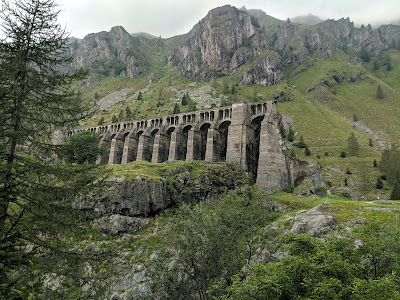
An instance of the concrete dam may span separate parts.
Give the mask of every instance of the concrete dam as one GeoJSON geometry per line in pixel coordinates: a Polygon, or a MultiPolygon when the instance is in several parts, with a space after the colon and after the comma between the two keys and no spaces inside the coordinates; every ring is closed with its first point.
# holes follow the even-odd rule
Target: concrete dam
{"type": "Polygon", "coordinates": [[[71,135],[83,131],[89,131],[99,134],[107,149],[106,153],[98,159],[98,163],[107,164],[122,164],[134,161],[147,161],[153,163],[160,163],[168,161],[184,160],[188,161],[201,160],[212,162],[228,162],[236,164],[247,172],[251,172],[259,186],[270,189],[281,188],[289,185],[295,186],[307,177],[320,177],[312,180],[323,181],[318,168],[313,164],[289,157],[279,131],[281,116],[277,110],[276,102],[271,101],[263,103],[248,104],[244,102],[236,103],[231,106],[139,120],[126,121],[107,125],[100,125],[66,131],[57,131],[55,135],[57,144],[65,142],[71,135]]]}

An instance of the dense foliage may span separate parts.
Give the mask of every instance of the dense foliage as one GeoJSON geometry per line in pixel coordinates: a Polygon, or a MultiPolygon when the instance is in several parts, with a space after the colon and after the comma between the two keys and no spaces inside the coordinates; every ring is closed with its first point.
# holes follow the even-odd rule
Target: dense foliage
{"type": "Polygon", "coordinates": [[[249,264],[258,243],[257,236],[258,230],[269,223],[277,215],[268,208],[266,200],[262,193],[251,187],[246,187],[239,190],[233,191],[220,198],[213,205],[201,204],[192,208],[186,205],[182,206],[172,220],[171,224],[165,235],[164,242],[159,246],[161,250],[156,260],[152,262],[152,269],[151,276],[154,281],[152,297],[175,299],[209,299],[207,291],[213,283],[222,278],[228,283],[233,275],[239,272],[244,265],[249,264]]]}
{"type": "Polygon", "coordinates": [[[64,145],[62,149],[62,156],[64,156],[68,163],[73,163],[82,164],[86,162],[90,164],[94,164],[97,158],[103,154],[106,150],[104,145],[100,145],[100,136],[95,133],[88,131],[82,131],[71,136],[64,145]]]}

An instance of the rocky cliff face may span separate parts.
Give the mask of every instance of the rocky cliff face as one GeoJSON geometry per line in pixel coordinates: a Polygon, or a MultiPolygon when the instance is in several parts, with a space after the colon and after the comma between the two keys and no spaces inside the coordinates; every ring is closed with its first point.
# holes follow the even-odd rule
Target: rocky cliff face
{"type": "Polygon", "coordinates": [[[74,43],[70,44],[69,53],[75,57],[71,65],[75,68],[86,68],[105,75],[125,75],[132,78],[137,76],[147,69],[147,61],[143,52],[140,47],[142,37],[133,38],[122,26],[117,26],[112,28],[110,32],[102,32],[89,34],[79,43],[74,43]]]}
{"type": "Polygon", "coordinates": [[[127,231],[139,230],[145,223],[142,218],[158,214],[167,208],[182,203],[196,203],[203,202],[221,193],[247,184],[249,180],[246,174],[235,165],[204,163],[198,163],[202,170],[195,172],[192,166],[179,167],[172,170],[166,170],[163,176],[165,180],[151,180],[138,177],[132,180],[127,180],[121,177],[110,179],[101,192],[92,192],[76,202],[76,207],[83,211],[88,219],[95,219],[94,227],[106,233],[116,234],[127,231]]]}
{"type": "Polygon", "coordinates": [[[178,66],[178,72],[186,77],[193,79],[205,80],[209,80],[216,77],[220,74],[227,73],[232,73],[237,70],[251,58],[262,53],[263,49],[268,47],[268,43],[258,25],[251,19],[250,15],[231,6],[228,5],[211,10],[206,17],[197,24],[188,35],[188,39],[178,47],[174,49],[168,58],[169,65],[178,66]]]}
{"type": "MultiPolygon", "coordinates": [[[[377,56],[387,49],[392,39],[400,39],[400,26],[390,25],[383,25],[378,30],[374,30],[369,26],[356,28],[349,18],[336,20],[328,20],[311,27],[302,27],[289,21],[284,22],[270,17],[262,11],[241,9],[228,5],[211,10],[164,59],[170,66],[177,67],[177,73],[194,80],[210,80],[225,74],[231,74],[238,71],[246,64],[255,61],[253,65],[239,74],[236,79],[245,85],[258,84],[266,86],[282,83],[282,75],[280,71],[286,65],[295,63],[305,65],[310,61],[310,57],[325,59],[329,58],[339,49],[351,49],[357,52],[365,48],[371,56],[377,56]],[[257,18],[270,25],[261,28],[257,18]]],[[[72,64],[74,68],[83,67],[105,75],[123,75],[133,78],[150,69],[150,55],[148,46],[149,40],[142,36],[132,37],[122,26],[112,27],[111,32],[104,32],[89,34],[79,42],[72,42],[67,53],[75,57],[72,64]]]]}

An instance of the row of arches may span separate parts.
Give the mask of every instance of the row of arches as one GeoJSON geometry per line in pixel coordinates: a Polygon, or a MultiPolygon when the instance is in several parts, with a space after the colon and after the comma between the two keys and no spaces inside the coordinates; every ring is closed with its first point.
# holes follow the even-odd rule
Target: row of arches
{"type": "Polygon", "coordinates": [[[155,128],[151,130],[135,130],[119,133],[113,133],[108,136],[103,136],[103,142],[109,150],[104,156],[100,162],[105,163],[114,164],[127,163],[138,160],[156,163],[164,162],[170,160],[196,160],[225,161],[227,154],[228,132],[232,121],[223,121],[221,122],[204,122],[200,125],[195,127],[190,124],[179,126],[172,126],[164,128],[155,128]]]}

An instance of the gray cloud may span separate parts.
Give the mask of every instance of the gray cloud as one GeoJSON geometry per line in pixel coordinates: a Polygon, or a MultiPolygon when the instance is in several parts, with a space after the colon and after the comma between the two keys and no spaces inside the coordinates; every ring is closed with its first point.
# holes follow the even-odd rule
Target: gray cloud
{"type": "MultiPolygon", "coordinates": [[[[73,36],[82,37],[89,33],[107,30],[116,25],[122,25],[128,32],[146,32],[164,37],[187,33],[198,21],[206,15],[208,11],[218,6],[227,4],[227,0],[58,0],[62,10],[60,17],[60,22],[67,26],[73,36]]],[[[381,24],[400,19],[400,0],[367,1],[363,0],[337,0],[333,1],[319,0],[231,0],[229,4],[239,7],[244,5],[248,8],[258,8],[263,10],[268,14],[280,19],[311,13],[325,19],[338,19],[342,17],[348,17],[357,24],[381,24]]]]}

